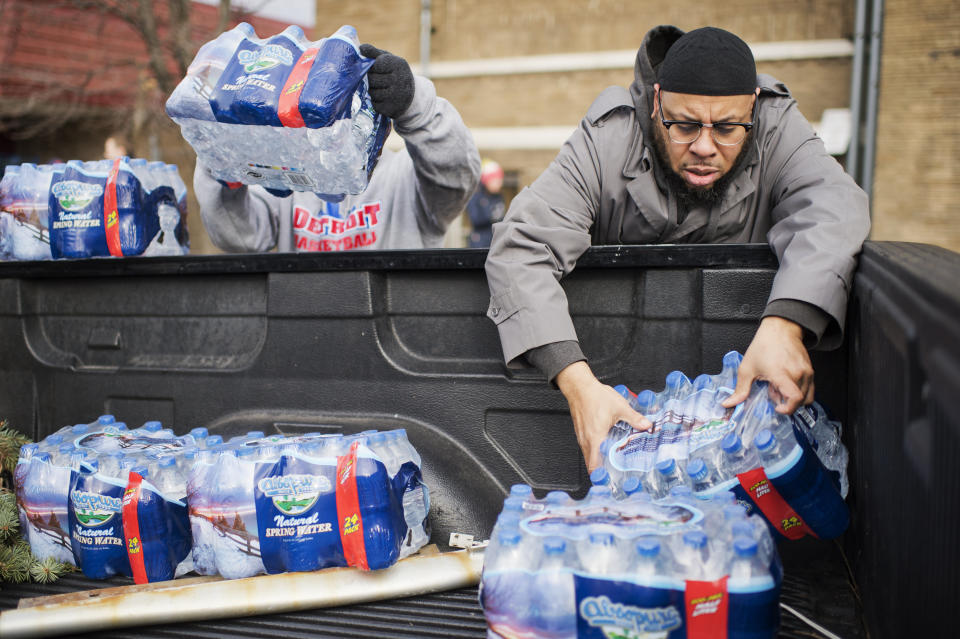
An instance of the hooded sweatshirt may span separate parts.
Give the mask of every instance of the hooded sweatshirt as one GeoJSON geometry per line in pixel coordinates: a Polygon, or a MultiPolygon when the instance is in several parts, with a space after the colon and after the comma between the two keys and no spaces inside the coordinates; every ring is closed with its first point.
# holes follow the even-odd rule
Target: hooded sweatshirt
{"type": "Polygon", "coordinates": [[[311,193],[299,191],[284,199],[271,195],[259,186],[225,187],[211,177],[199,160],[194,175],[194,186],[206,230],[215,245],[228,252],[262,252],[277,247],[279,251],[335,251],[359,249],[408,249],[441,247],[448,224],[460,213],[479,182],[480,158],[472,137],[458,113],[448,101],[437,96],[433,83],[425,77],[415,76],[415,93],[410,107],[394,121],[395,129],[405,142],[404,150],[397,152],[384,150],[364,191],[356,195],[347,195],[342,202],[328,202],[311,193]]]}
{"type": "Polygon", "coordinates": [[[827,152],[784,85],[768,75],[758,74],[759,104],[751,143],[743,149],[744,157],[717,204],[681,211],[677,195],[667,181],[652,138],[653,86],[667,50],[684,33],[673,26],[660,26],[648,31],[636,56],[634,81],[628,89],[612,86],[600,94],[550,166],[514,199],[504,221],[494,226],[494,237],[485,267],[492,296],[487,314],[497,325],[506,362],[513,368],[532,363],[551,379],[568,364],[583,359],[560,280],[574,269],[578,258],[590,245],[613,244],[714,243],[767,242],[780,261],[764,314],[789,318],[805,328],[807,346],[833,349],[841,342],[848,294],[857,257],[870,226],[866,195],[827,152]]]}

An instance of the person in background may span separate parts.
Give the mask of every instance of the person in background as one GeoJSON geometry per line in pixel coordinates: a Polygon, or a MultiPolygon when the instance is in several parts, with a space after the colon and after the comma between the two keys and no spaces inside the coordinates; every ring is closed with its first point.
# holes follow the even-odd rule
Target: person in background
{"type": "Polygon", "coordinates": [[[867,196],[826,150],[783,83],[758,73],[751,50],[737,35],[710,26],[685,33],[673,26],[658,26],[647,33],[636,57],[634,81],[630,88],[611,87],[602,92],[544,174],[514,198],[504,221],[496,224],[486,267],[491,296],[487,316],[497,324],[506,362],[513,367],[532,364],[564,393],[588,470],[600,464],[599,447],[613,424],[621,420],[642,431],[651,428],[651,423],[612,388],[596,379],[580,348],[560,280],[575,268],[578,258],[591,244],[768,243],[780,262],[763,317],[739,367],[736,389],[723,405],[733,407],[747,398],[753,380],[767,380],[779,413],[790,413],[814,399],[814,374],[807,348],[835,349],[842,341],[847,301],[857,257],[870,228],[867,196]]]}
{"type": "Polygon", "coordinates": [[[472,137],[455,108],[448,101],[437,96],[433,83],[428,78],[414,75],[405,59],[364,43],[359,49],[362,55],[376,60],[367,73],[373,109],[393,120],[394,129],[405,142],[403,151],[395,152],[384,149],[364,192],[347,196],[340,202],[327,201],[310,192],[297,192],[286,198],[275,197],[259,186],[224,187],[214,179],[198,159],[193,182],[204,225],[213,243],[226,252],[261,252],[276,248],[282,252],[321,252],[360,249],[395,249],[440,248],[449,223],[460,214],[478,182],[481,161],[472,137]]]}
{"type": "Polygon", "coordinates": [[[467,211],[471,222],[472,230],[468,239],[468,247],[473,248],[489,248],[492,237],[492,225],[503,218],[505,210],[505,204],[501,192],[504,174],[503,170],[499,164],[492,160],[484,160],[481,167],[480,186],[471,198],[467,205],[467,211]]]}
{"type": "Polygon", "coordinates": [[[115,160],[125,156],[130,157],[135,157],[132,144],[126,134],[119,132],[115,132],[106,138],[104,145],[103,158],[109,160],[115,160]]]}

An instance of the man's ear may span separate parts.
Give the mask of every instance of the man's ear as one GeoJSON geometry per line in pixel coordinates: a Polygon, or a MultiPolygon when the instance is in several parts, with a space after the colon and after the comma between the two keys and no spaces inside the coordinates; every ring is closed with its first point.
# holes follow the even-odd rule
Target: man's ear
{"type": "Polygon", "coordinates": [[[659,93],[660,89],[659,83],[655,83],[653,86],[654,90],[653,110],[651,113],[651,119],[655,119],[657,113],[658,105],[658,101],[656,98],[659,93]]]}

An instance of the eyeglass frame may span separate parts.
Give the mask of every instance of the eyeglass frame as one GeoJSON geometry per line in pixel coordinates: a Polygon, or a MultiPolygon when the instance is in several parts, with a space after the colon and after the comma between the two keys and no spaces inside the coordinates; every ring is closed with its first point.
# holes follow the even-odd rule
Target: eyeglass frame
{"type": "Polygon", "coordinates": [[[727,122],[709,123],[681,120],[669,120],[665,119],[663,114],[661,90],[657,88],[656,93],[656,98],[658,102],[658,111],[662,123],[667,131],[667,136],[673,144],[692,144],[698,141],[704,127],[711,129],[711,137],[716,145],[729,147],[736,146],[743,143],[746,139],[750,131],[756,125],[756,113],[759,100],[759,96],[754,95],[754,101],[750,122],[727,122]],[[713,132],[716,125],[740,126],[744,128],[744,137],[739,141],[732,143],[726,143],[718,141],[713,132]],[[677,124],[694,125],[698,127],[698,133],[693,139],[687,142],[676,142],[670,135],[670,127],[677,124]]]}

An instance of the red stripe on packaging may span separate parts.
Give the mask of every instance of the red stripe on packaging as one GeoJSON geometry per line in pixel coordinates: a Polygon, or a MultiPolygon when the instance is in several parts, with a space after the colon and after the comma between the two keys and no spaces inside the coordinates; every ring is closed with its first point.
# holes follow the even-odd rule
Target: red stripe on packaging
{"type": "Polygon", "coordinates": [[[727,639],[728,609],[729,600],[727,588],[727,576],[715,581],[697,581],[687,580],[685,590],[686,636],[689,639],[727,639]]]}
{"type": "Polygon", "coordinates": [[[142,539],[140,535],[137,511],[141,489],[142,478],[138,473],[130,472],[126,490],[125,490],[122,502],[122,518],[124,535],[129,562],[131,566],[133,577],[136,584],[143,584],[148,583],[145,567],[142,539]]]}
{"type": "Polygon", "coordinates": [[[119,257],[123,256],[119,233],[117,180],[120,163],[120,159],[116,159],[113,164],[107,180],[103,200],[104,227],[108,249],[112,256],[119,257]]]}
{"type": "Polygon", "coordinates": [[[784,536],[792,540],[800,539],[806,535],[816,536],[787,502],[782,497],[767,477],[763,468],[761,467],[737,475],[738,479],[741,485],[751,499],[763,513],[769,522],[784,536]]]}
{"type": "Polygon", "coordinates": [[[355,441],[351,446],[350,451],[347,455],[339,456],[337,460],[337,481],[335,492],[340,535],[346,561],[348,565],[360,568],[364,570],[369,570],[365,549],[362,518],[360,510],[356,477],[356,464],[359,442],[355,441]]]}
{"type": "Polygon", "coordinates": [[[299,98],[314,60],[319,50],[318,48],[310,48],[303,52],[291,71],[281,92],[278,105],[278,116],[283,126],[293,128],[304,127],[305,123],[299,111],[299,98]]]}

